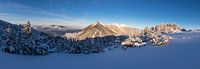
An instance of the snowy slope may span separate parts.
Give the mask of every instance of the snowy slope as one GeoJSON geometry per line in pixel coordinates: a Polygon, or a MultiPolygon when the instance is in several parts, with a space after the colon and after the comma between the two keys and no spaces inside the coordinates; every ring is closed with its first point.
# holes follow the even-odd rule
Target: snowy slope
{"type": "Polygon", "coordinates": [[[200,64],[200,54],[199,56],[200,48],[200,33],[196,32],[188,32],[186,33],[170,34],[176,38],[175,40],[174,40],[169,44],[165,46],[160,47],[148,46],[140,48],[130,48],[127,50],[121,50],[121,48],[114,49],[105,53],[92,54],[88,55],[83,55],[65,54],[59,53],[61,54],[55,54],[44,56],[28,56],[11,54],[0,52],[0,68],[5,69],[200,69],[199,62],[200,64]]]}

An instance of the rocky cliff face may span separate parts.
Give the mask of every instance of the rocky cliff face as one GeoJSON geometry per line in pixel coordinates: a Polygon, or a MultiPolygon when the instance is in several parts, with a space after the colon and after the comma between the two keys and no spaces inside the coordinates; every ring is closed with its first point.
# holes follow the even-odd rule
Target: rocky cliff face
{"type": "Polygon", "coordinates": [[[182,31],[181,30],[180,26],[179,26],[176,24],[159,24],[161,25],[156,25],[155,27],[151,27],[147,28],[149,27],[145,28],[148,29],[153,32],[162,33],[168,34],[169,33],[174,33],[182,31]]]}

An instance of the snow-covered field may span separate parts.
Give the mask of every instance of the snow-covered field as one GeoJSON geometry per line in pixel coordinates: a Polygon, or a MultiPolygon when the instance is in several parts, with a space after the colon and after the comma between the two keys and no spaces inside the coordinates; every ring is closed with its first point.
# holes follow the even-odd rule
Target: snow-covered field
{"type": "Polygon", "coordinates": [[[0,52],[0,69],[200,69],[200,32],[189,32],[185,33],[181,33],[175,34],[170,35],[174,37],[177,38],[168,44],[168,45],[160,47],[150,46],[143,47],[139,48],[130,48],[127,50],[123,50],[120,48],[114,49],[110,51],[108,51],[104,53],[93,54],[85,55],[80,55],[57,53],[52,54],[45,56],[28,56],[22,55],[10,54],[2,52],[0,52]]]}

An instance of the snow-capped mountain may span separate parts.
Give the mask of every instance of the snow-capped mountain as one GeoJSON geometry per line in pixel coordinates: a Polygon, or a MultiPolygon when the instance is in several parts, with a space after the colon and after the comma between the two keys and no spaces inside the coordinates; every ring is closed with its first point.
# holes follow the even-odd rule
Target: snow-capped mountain
{"type": "Polygon", "coordinates": [[[97,22],[91,25],[90,25],[84,29],[80,32],[78,34],[75,38],[82,39],[89,38],[102,37],[111,35],[118,36],[126,35],[127,36],[137,36],[142,34],[142,30],[136,29],[137,28],[132,28],[126,25],[120,24],[122,25],[118,24],[106,24],[100,23],[98,20],[97,22]]]}
{"type": "Polygon", "coordinates": [[[97,22],[91,25],[90,25],[81,31],[76,37],[76,38],[80,39],[89,38],[102,37],[110,35],[118,35],[116,33],[109,29],[103,24],[98,21],[97,22]]]}

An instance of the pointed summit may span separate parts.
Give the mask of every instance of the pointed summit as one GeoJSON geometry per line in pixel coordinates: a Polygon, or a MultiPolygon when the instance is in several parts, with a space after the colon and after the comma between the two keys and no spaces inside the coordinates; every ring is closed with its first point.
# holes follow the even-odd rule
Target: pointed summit
{"type": "Polygon", "coordinates": [[[102,37],[110,35],[116,35],[116,33],[115,33],[109,29],[105,27],[106,26],[98,21],[94,23],[95,24],[90,25],[81,31],[81,33],[75,38],[82,39],[89,38],[102,37]]]}
{"type": "Polygon", "coordinates": [[[100,24],[102,23],[100,21],[96,21],[96,23],[93,23],[97,25],[100,24]]]}
{"type": "Polygon", "coordinates": [[[90,26],[104,26],[104,24],[99,21],[96,21],[95,23],[90,26]]]}

